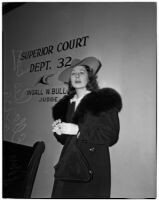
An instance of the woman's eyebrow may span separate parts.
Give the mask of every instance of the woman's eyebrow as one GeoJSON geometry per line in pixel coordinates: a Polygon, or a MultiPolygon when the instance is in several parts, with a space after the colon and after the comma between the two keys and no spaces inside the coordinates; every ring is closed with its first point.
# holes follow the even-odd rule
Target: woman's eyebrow
{"type": "MultiPolygon", "coordinates": [[[[85,70],[84,69],[79,70],[81,72],[82,71],[82,72],[85,72],[85,70]]],[[[71,72],[76,72],[75,70],[71,72]]],[[[77,72],[78,72],[78,71],[77,72]]]]}

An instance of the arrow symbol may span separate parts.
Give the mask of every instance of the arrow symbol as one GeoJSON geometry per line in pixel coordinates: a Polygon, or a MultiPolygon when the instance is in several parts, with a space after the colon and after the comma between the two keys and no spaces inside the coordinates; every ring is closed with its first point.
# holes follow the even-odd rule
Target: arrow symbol
{"type": "Polygon", "coordinates": [[[39,84],[40,83],[45,85],[49,85],[48,78],[49,80],[49,78],[54,76],[54,74],[49,74],[51,75],[45,75],[41,77],[35,85],[39,84]]]}

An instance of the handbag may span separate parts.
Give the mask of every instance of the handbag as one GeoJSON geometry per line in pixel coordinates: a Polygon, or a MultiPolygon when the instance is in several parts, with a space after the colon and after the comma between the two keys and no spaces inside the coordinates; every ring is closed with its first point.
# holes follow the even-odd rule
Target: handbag
{"type": "Polygon", "coordinates": [[[79,182],[90,182],[93,177],[93,172],[91,169],[87,159],[86,158],[79,148],[77,142],[77,138],[78,137],[74,136],[69,143],[58,163],[54,166],[55,171],[55,175],[54,175],[56,180],[70,181],[79,182]]]}

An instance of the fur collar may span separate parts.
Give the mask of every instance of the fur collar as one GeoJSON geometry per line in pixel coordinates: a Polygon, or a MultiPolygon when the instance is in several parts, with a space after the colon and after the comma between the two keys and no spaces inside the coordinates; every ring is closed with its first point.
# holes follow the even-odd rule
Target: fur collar
{"type": "MultiPolygon", "coordinates": [[[[73,122],[75,122],[75,123],[81,119],[83,119],[85,114],[89,112],[90,114],[97,115],[102,112],[106,112],[113,108],[120,112],[120,111],[122,107],[122,102],[121,97],[118,92],[111,88],[105,88],[101,89],[97,90],[99,91],[92,92],[88,94],[82,99],[77,108],[75,114],[74,112],[73,122]]],[[[66,109],[69,101],[71,97],[69,97],[68,95],[63,98],[54,106],[53,113],[54,119],[61,118],[63,118],[60,116],[66,115],[66,109]]]]}
{"type": "Polygon", "coordinates": [[[118,112],[121,110],[122,106],[122,101],[120,96],[118,92],[111,88],[104,88],[94,92],[92,92],[85,96],[81,101],[74,115],[73,121],[77,123],[80,119],[84,119],[84,116],[88,111],[90,114],[97,115],[102,112],[106,112],[113,108],[117,110],[118,112]]]}

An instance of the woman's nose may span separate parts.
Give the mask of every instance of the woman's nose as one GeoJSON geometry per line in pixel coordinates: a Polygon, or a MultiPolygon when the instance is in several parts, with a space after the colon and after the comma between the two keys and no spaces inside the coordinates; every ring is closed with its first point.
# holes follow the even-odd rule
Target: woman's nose
{"type": "Polygon", "coordinates": [[[79,73],[76,73],[76,78],[79,78],[80,74],[79,76],[79,73]]]}

